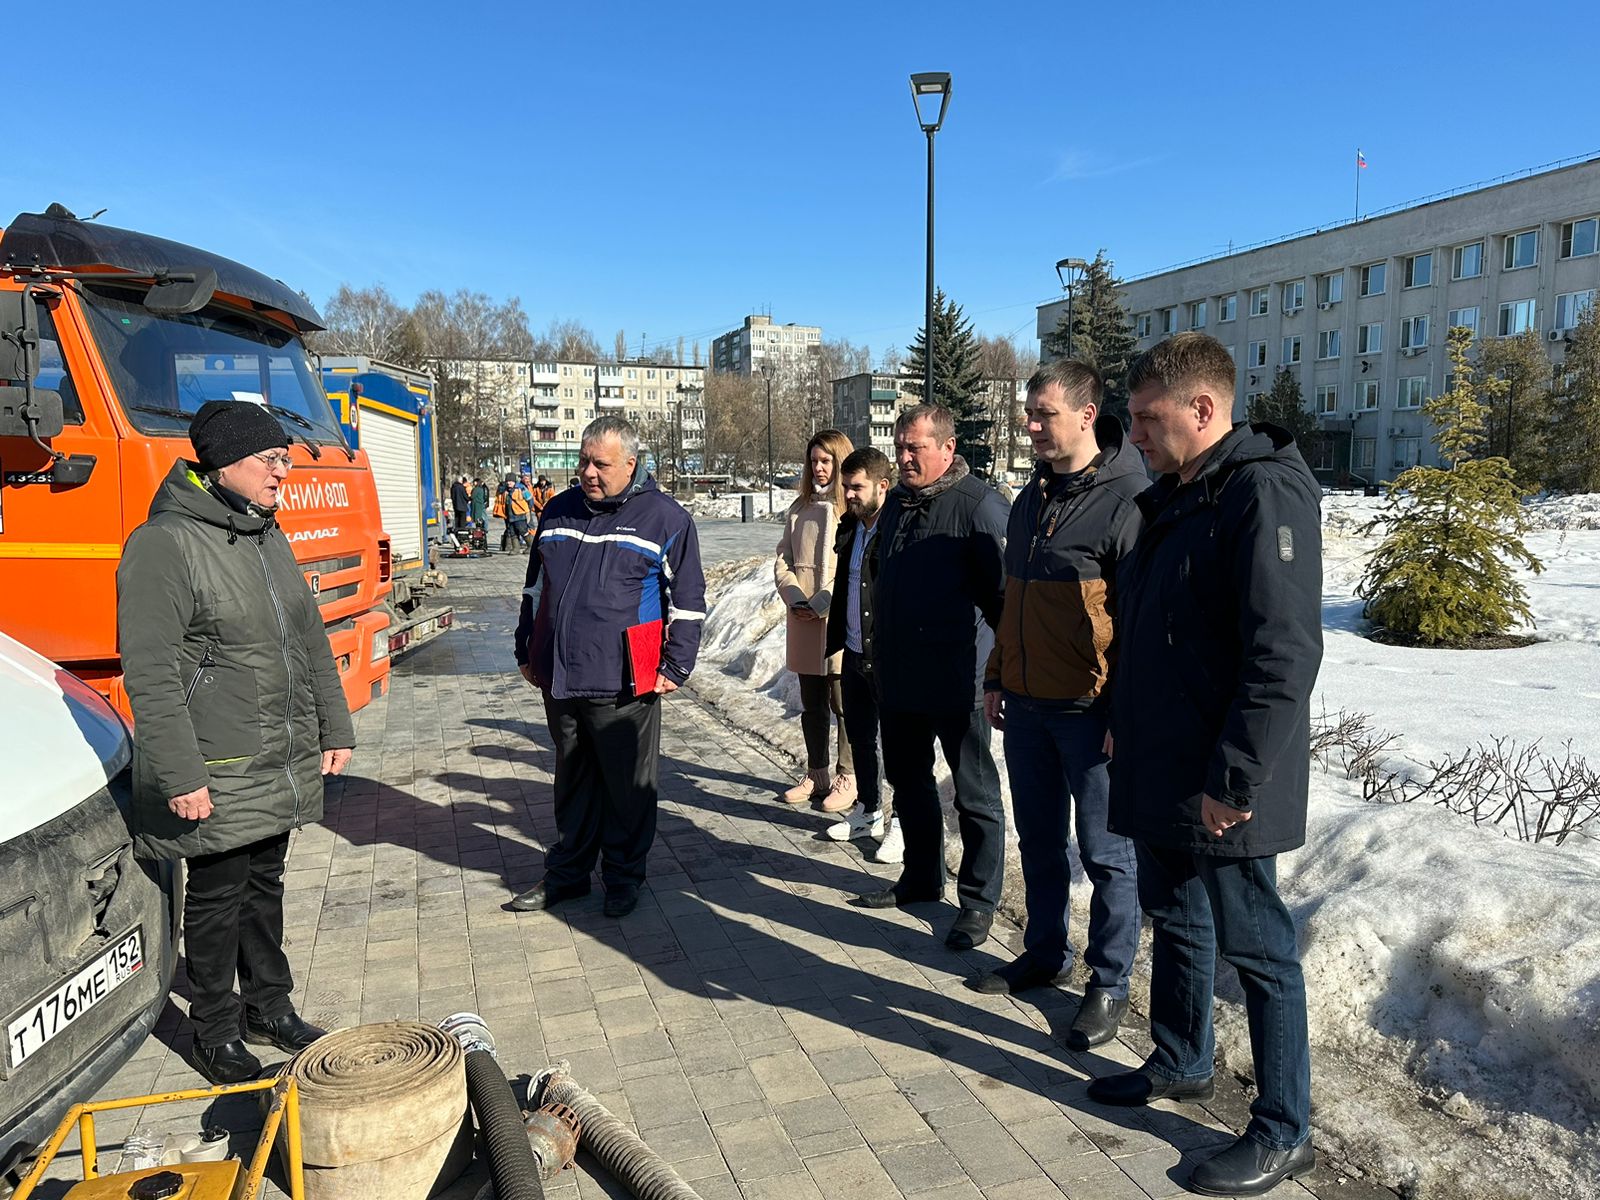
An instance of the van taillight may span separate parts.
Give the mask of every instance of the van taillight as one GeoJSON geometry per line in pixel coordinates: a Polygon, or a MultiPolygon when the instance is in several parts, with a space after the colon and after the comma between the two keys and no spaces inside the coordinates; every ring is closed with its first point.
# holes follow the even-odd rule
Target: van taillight
{"type": "Polygon", "coordinates": [[[386,536],[378,540],[378,557],[379,583],[386,583],[390,581],[392,574],[392,557],[390,541],[386,536]]]}

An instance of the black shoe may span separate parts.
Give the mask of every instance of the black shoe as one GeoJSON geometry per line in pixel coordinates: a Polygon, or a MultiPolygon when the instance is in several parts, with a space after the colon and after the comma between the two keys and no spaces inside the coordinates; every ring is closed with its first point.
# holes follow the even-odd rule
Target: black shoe
{"type": "Polygon", "coordinates": [[[284,1016],[271,1020],[255,1020],[246,1014],[244,1040],[252,1045],[271,1045],[282,1051],[293,1054],[303,1049],[325,1035],[326,1031],[305,1021],[292,1011],[284,1016]]]}
{"type": "Polygon", "coordinates": [[[1196,1103],[1210,1101],[1215,1095],[1214,1076],[1196,1080],[1171,1080],[1141,1068],[1134,1071],[1092,1080],[1088,1085],[1087,1094],[1089,1099],[1102,1104],[1127,1107],[1138,1106],[1164,1099],[1196,1103]]]}
{"type": "Polygon", "coordinates": [[[206,1047],[196,1043],[192,1048],[190,1059],[193,1066],[214,1085],[237,1084],[255,1079],[262,1069],[262,1063],[240,1040],[234,1040],[215,1047],[206,1047]]]}
{"type": "Polygon", "coordinates": [[[622,918],[633,912],[639,902],[640,889],[633,885],[625,885],[606,891],[603,907],[604,916],[612,918],[622,918]]]}
{"type": "Polygon", "coordinates": [[[1058,971],[1049,971],[1031,965],[1020,958],[989,973],[967,979],[964,984],[973,991],[985,994],[1013,994],[1055,984],[1066,976],[1058,971]]]}
{"type": "Polygon", "coordinates": [[[856,907],[877,909],[903,906],[916,903],[938,902],[943,898],[941,893],[933,893],[925,895],[904,895],[895,888],[891,887],[877,891],[860,894],[847,902],[856,907]]]}
{"type": "Polygon", "coordinates": [[[971,950],[988,939],[993,922],[993,913],[976,910],[962,909],[945,939],[946,946],[958,951],[971,950]]]}
{"type": "Polygon", "coordinates": [[[507,910],[521,912],[542,911],[569,900],[587,896],[591,890],[591,884],[587,882],[558,888],[548,887],[543,881],[512,899],[504,906],[507,910]]]}
{"type": "Polygon", "coordinates": [[[1197,1194],[1220,1196],[1254,1196],[1268,1192],[1286,1178],[1296,1178],[1311,1172],[1315,1166],[1315,1152],[1309,1140],[1290,1150],[1277,1150],[1266,1147],[1248,1136],[1241,1136],[1238,1140],[1195,1168],[1186,1187],[1197,1194]]]}
{"type": "Polygon", "coordinates": [[[1128,998],[1113,999],[1106,990],[1090,987],[1086,992],[1066,1037],[1066,1045],[1070,1050],[1083,1051],[1110,1041],[1116,1036],[1120,1023],[1128,1008],[1128,998]]]}

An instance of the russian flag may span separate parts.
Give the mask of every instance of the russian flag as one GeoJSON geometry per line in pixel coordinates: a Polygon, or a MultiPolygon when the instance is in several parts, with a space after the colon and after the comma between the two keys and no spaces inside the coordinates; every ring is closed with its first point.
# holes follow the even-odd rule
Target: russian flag
{"type": "Polygon", "coordinates": [[[1356,156],[1356,163],[1359,169],[1365,169],[1368,165],[1367,161],[1362,151],[1358,148],[1356,156]]]}

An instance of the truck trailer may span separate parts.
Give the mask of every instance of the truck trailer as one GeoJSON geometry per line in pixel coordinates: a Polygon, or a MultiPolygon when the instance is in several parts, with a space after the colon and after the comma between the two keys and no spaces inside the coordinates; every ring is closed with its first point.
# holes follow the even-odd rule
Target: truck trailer
{"type": "Polygon", "coordinates": [[[82,221],[54,204],[43,214],[21,214],[0,232],[0,629],[85,679],[128,716],[116,638],[116,567],[128,534],[145,520],[155,490],[177,458],[194,456],[186,433],[193,414],[210,399],[261,403],[283,424],[294,466],[283,487],[278,517],[320,608],[351,710],[387,692],[390,665],[392,548],[366,453],[347,444],[302,337],[322,324],[312,304],[288,286],[221,256],[150,235],[82,221]]]}

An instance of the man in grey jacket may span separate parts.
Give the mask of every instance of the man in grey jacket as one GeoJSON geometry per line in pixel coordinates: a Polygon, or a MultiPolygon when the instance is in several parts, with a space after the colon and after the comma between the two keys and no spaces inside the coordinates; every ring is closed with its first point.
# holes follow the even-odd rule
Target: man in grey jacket
{"type": "Polygon", "coordinates": [[[136,726],[132,825],[140,857],[186,860],[185,955],[192,996],[193,1064],[215,1084],[255,1077],[262,1065],[244,1041],[296,1052],[323,1034],[293,1012],[291,968],[283,951],[283,874],[290,829],[322,817],[323,776],[343,771],[354,743],[351,720],[318,607],[275,519],[279,486],[292,464],[282,426],[261,404],[212,400],[201,407],[189,427],[198,462],[178,461],[156,492],[147,521],[130,535],[118,570],[118,630],[125,682],[136,726]],[[240,998],[232,992],[236,972],[243,1001],[243,1041],[240,998]]]}

